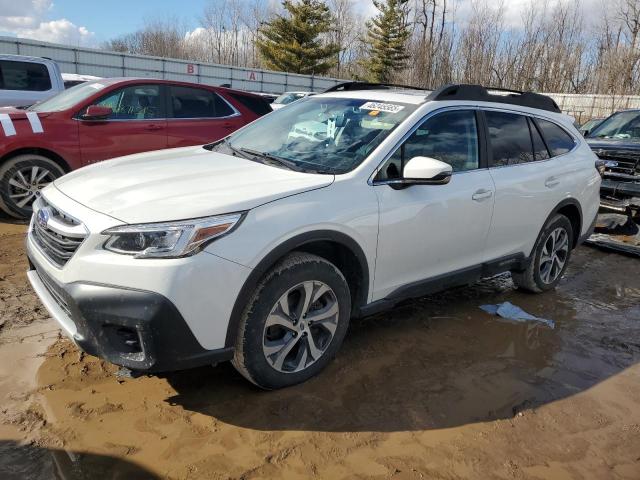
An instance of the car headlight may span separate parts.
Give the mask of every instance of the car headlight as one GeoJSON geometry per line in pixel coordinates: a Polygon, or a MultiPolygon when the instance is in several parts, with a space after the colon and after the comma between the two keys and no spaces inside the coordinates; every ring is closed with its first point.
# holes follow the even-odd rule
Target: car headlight
{"type": "Polygon", "coordinates": [[[230,214],[182,221],[150,224],[126,225],[116,227],[105,230],[102,234],[110,236],[102,248],[116,253],[132,255],[136,258],[174,258],[188,256],[196,253],[213,240],[229,233],[239,224],[243,217],[243,213],[230,214]]]}

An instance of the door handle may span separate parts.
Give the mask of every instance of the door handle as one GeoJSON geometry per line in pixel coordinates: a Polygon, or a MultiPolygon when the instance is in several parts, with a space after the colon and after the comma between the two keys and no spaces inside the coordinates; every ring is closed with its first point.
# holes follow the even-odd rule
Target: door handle
{"type": "Polygon", "coordinates": [[[560,181],[557,177],[553,176],[548,178],[547,178],[545,182],[545,186],[548,188],[552,188],[557,186],[558,184],[559,186],[560,181]]]}
{"type": "Polygon", "coordinates": [[[160,125],[153,124],[146,127],[146,130],[151,131],[155,131],[162,130],[164,127],[161,125],[160,125]]]}
{"type": "Polygon", "coordinates": [[[472,200],[479,202],[481,202],[488,199],[492,197],[493,193],[491,190],[484,189],[480,189],[475,192],[472,196],[472,200]]]}

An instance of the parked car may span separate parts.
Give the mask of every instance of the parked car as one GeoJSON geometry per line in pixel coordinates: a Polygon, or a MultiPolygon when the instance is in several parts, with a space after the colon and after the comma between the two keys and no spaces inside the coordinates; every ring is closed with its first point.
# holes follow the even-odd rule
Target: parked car
{"type": "Polygon", "coordinates": [[[97,76],[77,74],[67,73],[62,73],[63,82],[66,90],[67,89],[80,84],[85,83],[89,81],[93,81],[102,79],[102,77],[97,77],[97,76]]]}
{"type": "Polygon", "coordinates": [[[266,103],[272,104],[278,97],[278,95],[274,94],[267,93],[261,92],[251,92],[253,93],[260,96],[268,102],[266,103]]]}
{"type": "Polygon", "coordinates": [[[279,109],[296,101],[309,96],[315,95],[315,92],[305,92],[300,91],[296,92],[285,92],[276,98],[271,104],[272,109],[275,110],[279,109]]]}
{"type": "Polygon", "coordinates": [[[13,55],[0,55],[0,107],[9,106],[28,106],[51,97],[64,90],[64,83],[58,65],[53,61],[45,58],[13,55]]]}
{"type": "Polygon", "coordinates": [[[258,120],[220,141],[206,145],[136,155],[86,167],[53,181],[36,201],[27,242],[31,284],[52,316],[84,351],[131,369],[145,371],[173,370],[231,360],[241,374],[260,387],[271,389],[297,384],[319,373],[336,354],[346,334],[351,316],[367,316],[413,297],[510,270],[518,288],[540,293],[555,288],[566,269],[573,249],[591,233],[598,209],[600,177],[595,167],[596,158],[584,139],[549,97],[528,93],[493,94],[480,86],[451,85],[434,92],[377,90],[336,92],[310,97],[258,120]],[[324,138],[293,134],[312,119],[324,124],[324,138]]]}
{"type": "Polygon", "coordinates": [[[589,120],[580,126],[579,130],[582,135],[586,136],[601,123],[604,119],[605,118],[594,118],[589,120]]]}
{"type": "Polygon", "coordinates": [[[146,151],[193,145],[220,139],[271,110],[268,104],[258,96],[234,90],[189,83],[148,79],[104,79],[79,85],[26,109],[0,109],[0,207],[7,213],[19,218],[27,218],[31,212],[31,204],[40,190],[54,179],[79,167],[114,157],[146,151]]]}
{"type": "Polygon", "coordinates": [[[603,162],[603,177],[601,189],[602,199],[602,205],[605,209],[635,214],[640,210],[640,110],[627,110],[614,113],[591,131],[587,136],[587,142],[596,154],[603,162]]]}

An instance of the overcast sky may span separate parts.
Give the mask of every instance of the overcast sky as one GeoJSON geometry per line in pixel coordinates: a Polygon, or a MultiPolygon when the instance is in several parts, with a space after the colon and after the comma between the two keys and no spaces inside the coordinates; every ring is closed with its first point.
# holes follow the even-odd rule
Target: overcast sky
{"type": "MultiPolygon", "coordinates": [[[[207,3],[214,0],[111,0],[105,1],[81,0],[0,0],[0,35],[8,35],[74,45],[93,46],[123,33],[131,32],[142,26],[146,18],[160,18],[175,14],[183,19],[194,29],[198,26],[198,19],[207,3]]],[[[505,10],[504,15],[506,23],[516,28],[520,23],[521,16],[532,0],[504,0],[505,10]]],[[[468,14],[473,0],[454,0],[456,7],[456,19],[463,20],[468,14]]],[[[376,11],[371,0],[352,0],[360,12],[365,15],[373,15],[376,11]]],[[[603,0],[582,0],[582,7],[588,16],[594,14],[594,10],[598,10],[603,0]]],[[[539,0],[539,2],[547,1],[551,4],[569,0],[539,0]]]]}

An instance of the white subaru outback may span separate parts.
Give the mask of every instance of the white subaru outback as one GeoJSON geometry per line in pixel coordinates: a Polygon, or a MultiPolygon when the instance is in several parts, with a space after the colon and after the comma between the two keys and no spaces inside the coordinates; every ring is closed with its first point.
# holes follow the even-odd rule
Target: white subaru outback
{"type": "Polygon", "coordinates": [[[352,317],[369,315],[410,298],[511,270],[517,287],[538,293],[555,287],[564,273],[573,250],[592,230],[599,204],[600,179],[591,148],[550,98],[538,94],[490,90],[474,85],[450,85],[431,93],[419,90],[363,89],[352,83],[342,90],[311,97],[260,119],[215,144],[139,154],[86,167],[58,179],[44,190],[35,204],[27,241],[31,284],[52,316],[85,352],[138,371],[166,371],[231,360],[242,375],[262,388],[273,389],[302,382],[321,371],[337,353],[352,317]]]}

